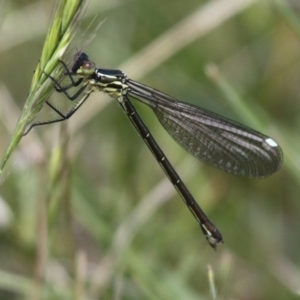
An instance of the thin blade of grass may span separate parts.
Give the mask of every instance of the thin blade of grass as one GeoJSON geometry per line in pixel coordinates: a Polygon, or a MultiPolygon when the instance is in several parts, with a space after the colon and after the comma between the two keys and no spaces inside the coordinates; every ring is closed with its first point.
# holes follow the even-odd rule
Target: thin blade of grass
{"type": "MultiPolygon", "coordinates": [[[[44,73],[51,74],[58,66],[58,59],[62,58],[69,46],[74,36],[78,19],[86,0],[67,0],[65,1],[61,1],[57,9],[47,35],[44,45],[40,61],[37,66],[32,81],[30,92],[25,103],[24,108],[9,145],[0,164],[0,171],[1,173],[7,161],[20,141],[26,127],[35,117],[42,107],[44,103],[52,93],[53,89],[51,81],[49,81],[44,73]]],[[[57,69],[57,76],[61,75],[62,69],[57,69]]]]}

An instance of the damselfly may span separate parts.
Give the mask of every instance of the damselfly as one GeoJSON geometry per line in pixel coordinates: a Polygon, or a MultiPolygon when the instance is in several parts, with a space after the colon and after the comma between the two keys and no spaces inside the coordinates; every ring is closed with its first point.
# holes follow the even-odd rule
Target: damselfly
{"type": "Polygon", "coordinates": [[[167,131],[182,147],[199,160],[231,173],[254,178],[266,177],[277,171],[281,167],[283,156],[280,146],[271,138],[245,126],[216,114],[193,105],[181,102],[159,91],[130,79],[121,70],[103,69],[97,68],[85,53],[78,52],[75,56],[75,61],[71,71],[64,62],[60,61],[65,70],[64,76],[69,78],[69,84],[63,86],[56,79],[49,75],[55,86],[56,91],[64,94],[70,100],[74,102],[74,106],[65,114],[48,101],[45,103],[58,114],[59,118],[49,121],[32,124],[26,133],[34,126],[52,123],[66,120],[73,115],[88,98],[93,91],[101,91],[116,99],[176,189],[198,222],[210,245],[214,248],[223,241],[222,236],[197,203],[156,142],[132,104],[129,97],[134,98],[147,105],[153,110],[160,122],[167,131]],[[76,91],[72,96],[70,92],[73,87],[77,87],[76,91]]]}

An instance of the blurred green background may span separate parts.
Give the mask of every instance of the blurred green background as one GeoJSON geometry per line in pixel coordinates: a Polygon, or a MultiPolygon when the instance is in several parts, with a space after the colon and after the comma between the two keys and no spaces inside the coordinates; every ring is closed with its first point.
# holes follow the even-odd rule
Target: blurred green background
{"type": "MultiPolygon", "coordinates": [[[[204,1],[154,0],[148,1],[90,0],[74,45],[74,54],[83,44],[82,34],[96,16],[94,24],[106,20],[85,50],[99,67],[121,69],[131,78],[163,91],[180,100],[195,104],[243,123],[274,138],[282,146],[285,161],[282,169],[271,177],[259,180],[237,177],[200,163],[179,147],[166,133],[150,110],[138,104],[137,108],[148,127],[198,202],[222,233],[225,243],[215,252],[209,246],[194,219],[116,102],[96,92],[68,123],[37,127],[24,137],[6,166],[0,180],[0,299],[252,299],[299,299],[300,283],[300,145],[299,141],[300,57],[300,2],[296,0],[282,1],[236,0],[204,1]]],[[[54,8],[53,1],[35,1],[16,0],[0,2],[0,153],[2,157],[9,142],[28,93],[33,72],[38,61],[54,8]]]]}

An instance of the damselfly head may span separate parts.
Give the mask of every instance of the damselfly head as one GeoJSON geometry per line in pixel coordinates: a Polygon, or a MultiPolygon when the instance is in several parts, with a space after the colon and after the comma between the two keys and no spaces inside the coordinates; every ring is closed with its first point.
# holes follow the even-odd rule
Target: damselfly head
{"type": "Polygon", "coordinates": [[[88,55],[82,52],[77,52],[74,56],[74,60],[75,62],[72,68],[72,73],[76,74],[85,75],[87,76],[92,74],[94,73],[96,68],[95,64],[91,61],[89,60],[88,55]]]}
{"type": "Polygon", "coordinates": [[[94,63],[90,61],[84,61],[81,65],[79,69],[76,72],[76,74],[85,75],[83,76],[88,76],[92,75],[95,71],[96,68],[94,63]]]}
{"type": "Polygon", "coordinates": [[[74,63],[78,62],[79,63],[83,61],[89,60],[88,55],[86,53],[78,51],[79,52],[75,53],[74,58],[74,63]]]}

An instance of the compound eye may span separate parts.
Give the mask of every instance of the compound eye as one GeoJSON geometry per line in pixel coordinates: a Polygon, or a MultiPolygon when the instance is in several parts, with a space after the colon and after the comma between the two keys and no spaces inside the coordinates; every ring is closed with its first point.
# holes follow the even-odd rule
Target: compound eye
{"type": "Polygon", "coordinates": [[[75,53],[74,58],[74,63],[76,62],[80,62],[78,63],[82,62],[87,61],[89,60],[87,54],[86,54],[82,52],[78,51],[79,52],[75,53]]]}
{"type": "Polygon", "coordinates": [[[86,62],[83,62],[81,66],[82,72],[82,73],[87,75],[91,74],[95,72],[95,64],[93,62],[89,61],[84,61],[86,62]]]}

